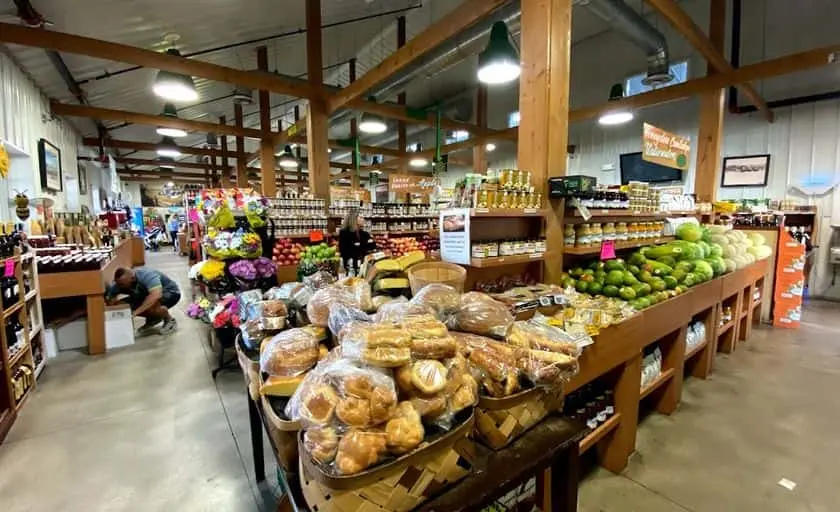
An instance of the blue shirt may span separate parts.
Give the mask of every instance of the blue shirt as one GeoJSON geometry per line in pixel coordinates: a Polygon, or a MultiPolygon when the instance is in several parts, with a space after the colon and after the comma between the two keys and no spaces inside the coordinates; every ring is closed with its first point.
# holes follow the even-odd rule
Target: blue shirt
{"type": "Polygon", "coordinates": [[[156,270],[148,268],[139,268],[134,270],[136,279],[131,288],[127,290],[121,289],[114,283],[110,285],[106,291],[106,296],[110,298],[123,293],[127,294],[134,300],[141,300],[146,298],[153,289],[162,289],[162,295],[180,295],[180,291],[178,286],[174,281],[164,274],[156,270]]]}

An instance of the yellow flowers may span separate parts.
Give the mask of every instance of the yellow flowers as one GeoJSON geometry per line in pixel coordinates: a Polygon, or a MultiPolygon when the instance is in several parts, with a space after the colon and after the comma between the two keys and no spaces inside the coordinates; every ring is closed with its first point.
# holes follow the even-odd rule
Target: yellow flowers
{"type": "Polygon", "coordinates": [[[202,278],[209,282],[220,278],[224,275],[225,263],[221,261],[211,260],[207,260],[198,272],[202,278]]]}

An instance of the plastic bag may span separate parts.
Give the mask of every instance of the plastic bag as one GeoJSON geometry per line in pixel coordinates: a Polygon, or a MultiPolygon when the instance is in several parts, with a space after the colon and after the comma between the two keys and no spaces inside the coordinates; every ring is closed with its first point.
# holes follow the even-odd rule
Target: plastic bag
{"type": "Polygon", "coordinates": [[[312,368],[318,360],[319,351],[317,338],[309,332],[303,329],[295,328],[280,333],[272,337],[262,348],[260,356],[260,367],[261,371],[273,376],[294,376],[302,374],[312,368]]]}
{"type": "Polygon", "coordinates": [[[445,325],[434,316],[430,314],[407,316],[399,325],[411,335],[411,354],[413,359],[447,359],[455,356],[458,348],[457,342],[449,334],[445,325]]]}
{"type": "Polygon", "coordinates": [[[462,355],[442,361],[419,360],[398,369],[395,374],[395,380],[401,396],[411,401],[420,416],[429,423],[433,424],[444,430],[450,430],[455,415],[462,410],[475,405],[478,400],[478,387],[476,381],[469,371],[466,359],[462,355]]]}
{"type": "Polygon", "coordinates": [[[397,397],[393,378],[387,373],[347,359],[330,357],[318,363],[315,369],[308,373],[288,403],[285,410],[287,416],[301,423],[304,428],[334,426],[340,431],[350,428],[365,428],[383,424],[391,418],[397,403],[397,397]]]}
{"type": "Polygon", "coordinates": [[[378,310],[373,321],[382,323],[393,322],[398,322],[409,316],[418,315],[428,315],[434,312],[427,307],[420,304],[411,304],[408,300],[403,297],[398,297],[392,301],[381,306],[378,310]]]}
{"type": "Polygon", "coordinates": [[[384,368],[395,368],[408,364],[411,360],[411,335],[398,324],[372,323],[365,323],[357,322],[349,325],[340,335],[342,354],[347,358],[360,361],[373,366],[384,368]]]}
{"type": "Polygon", "coordinates": [[[305,286],[301,283],[295,282],[288,282],[281,285],[273,287],[266,291],[262,297],[266,300],[280,300],[288,304],[290,303],[295,292],[305,286]]]}
{"type": "Polygon", "coordinates": [[[342,288],[338,287],[330,286],[317,291],[311,296],[306,304],[306,310],[310,323],[324,327],[328,326],[329,315],[330,309],[333,304],[342,303],[346,305],[354,305],[355,301],[352,295],[342,288]]]}
{"type": "Polygon", "coordinates": [[[334,283],[335,283],[335,277],[331,273],[324,271],[318,271],[310,275],[303,277],[302,282],[307,286],[316,290],[322,289],[334,283]]]}
{"type": "Polygon", "coordinates": [[[478,292],[470,292],[461,296],[459,307],[449,321],[450,328],[460,331],[503,339],[505,338],[514,320],[513,316],[506,305],[493,299],[488,295],[478,292]]]}
{"type": "Polygon", "coordinates": [[[330,332],[335,336],[340,338],[340,333],[346,326],[352,322],[370,322],[371,318],[363,311],[356,307],[339,302],[332,305],[329,312],[328,325],[330,332]]]}
{"type": "Polygon", "coordinates": [[[590,335],[580,329],[575,332],[571,332],[561,327],[563,324],[562,320],[558,321],[557,317],[548,317],[537,311],[532,318],[527,322],[540,328],[545,328],[550,329],[546,333],[549,337],[576,344],[581,351],[585,347],[593,344],[595,342],[590,335]]]}
{"type": "Polygon", "coordinates": [[[433,311],[440,321],[447,322],[452,315],[459,309],[461,294],[452,287],[444,284],[437,283],[433,283],[425,286],[411,299],[410,304],[423,306],[433,311]]]}
{"type": "Polygon", "coordinates": [[[571,337],[559,328],[529,321],[514,321],[506,340],[509,344],[524,348],[561,353],[576,358],[580,356],[581,350],[571,337]]]}
{"type": "MultiPolygon", "coordinates": [[[[374,311],[378,311],[382,306],[396,300],[395,298],[389,296],[383,295],[379,295],[372,298],[372,303],[374,311]]],[[[400,297],[404,300],[406,298],[400,297]]]]}
{"type": "Polygon", "coordinates": [[[343,288],[352,295],[360,308],[364,311],[373,311],[374,307],[371,295],[371,288],[369,283],[363,279],[358,277],[348,277],[337,282],[336,285],[343,288]]]}

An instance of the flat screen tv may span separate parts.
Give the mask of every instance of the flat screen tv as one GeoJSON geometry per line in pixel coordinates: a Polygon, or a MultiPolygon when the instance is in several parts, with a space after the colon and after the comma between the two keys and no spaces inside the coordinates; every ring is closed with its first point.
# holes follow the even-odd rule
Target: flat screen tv
{"type": "Polygon", "coordinates": [[[637,181],[653,183],[672,182],[682,181],[683,177],[683,171],[643,160],[641,151],[636,153],[620,154],[620,161],[621,183],[626,184],[632,181],[637,181]]]}

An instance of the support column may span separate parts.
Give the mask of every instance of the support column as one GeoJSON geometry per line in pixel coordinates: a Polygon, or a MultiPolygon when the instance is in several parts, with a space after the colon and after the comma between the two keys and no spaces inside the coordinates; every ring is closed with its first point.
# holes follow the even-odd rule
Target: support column
{"type": "MultiPolygon", "coordinates": [[[[406,27],[406,19],[404,15],[397,18],[397,48],[403,47],[406,43],[407,36],[406,27]]],[[[399,151],[403,152],[407,151],[408,142],[407,139],[407,127],[405,121],[400,120],[398,123],[398,147],[399,151]]],[[[408,169],[408,159],[402,159],[399,164],[399,174],[406,174],[408,169]]],[[[407,97],[405,91],[398,94],[397,101],[399,105],[406,105],[407,97]]]]}
{"type": "MultiPolygon", "coordinates": [[[[235,148],[237,153],[236,178],[236,183],[238,187],[248,187],[247,167],[248,163],[244,156],[245,152],[244,147],[244,137],[238,135],[235,139],[235,148]]],[[[234,105],[234,111],[235,125],[238,129],[243,127],[243,111],[241,103],[236,102],[234,105]]]]}
{"type": "MultiPolygon", "coordinates": [[[[302,166],[298,166],[296,176],[296,184],[298,195],[302,194],[303,190],[303,171],[302,166]]],[[[300,120],[300,109],[299,105],[295,105],[294,110],[294,117],[296,125],[300,120]]],[[[297,154],[300,155],[300,145],[296,150],[297,154]]]]}
{"type": "Polygon", "coordinates": [[[321,5],[320,0],[306,0],[306,13],[307,31],[306,35],[307,49],[307,72],[309,83],[316,92],[309,102],[307,116],[307,140],[308,164],[310,191],[315,197],[329,199],[330,172],[328,148],[328,118],[327,107],[323,91],[321,5]]]}
{"type": "MultiPolygon", "coordinates": [[[[476,125],[482,128],[486,128],[487,124],[487,86],[483,83],[479,83],[476,96],[476,125]]],[[[485,145],[487,141],[483,141],[473,147],[473,164],[474,172],[484,174],[487,170],[487,162],[485,145]]]]}
{"type": "MultiPolygon", "coordinates": [[[[221,173],[220,182],[222,186],[236,185],[236,180],[231,178],[229,167],[229,151],[227,135],[221,135],[221,173]]],[[[226,116],[220,116],[219,121],[219,125],[226,125],[226,116]]]]}
{"type": "MultiPolygon", "coordinates": [[[[695,171],[695,192],[698,202],[714,202],[720,178],[721,152],[724,111],[725,89],[720,89],[700,94],[700,103],[697,157],[695,171]]],[[[716,50],[722,53],[724,50],[725,32],[726,0],[710,0],[710,18],[709,37],[716,50]]],[[[711,63],[707,62],[707,75],[717,74],[711,63]]]]}
{"type": "Polygon", "coordinates": [[[544,202],[549,209],[545,233],[548,243],[548,251],[545,262],[545,281],[551,283],[559,283],[562,265],[563,215],[564,205],[562,201],[548,201],[546,194],[548,177],[566,175],[568,131],[570,53],[571,49],[571,20],[572,0],[536,0],[522,3],[522,15],[520,96],[519,101],[521,119],[518,138],[518,168],[531,172],[535,191],[543,194],[544,202]]]}
{"type": "MultiPolygon", "coordinates": [[[[271,138],[263,138],[260,143],[261,181],[261,191],[264,196],[269,197],[275,197],[276,193],[276,175],[275,168],[274,147],[271,138]]],[[[261,130],[265,132],[271,132],[270,109],[270,92],[265,90],[259,90],[260,126],[261,130]]],[[[258,70],[268,72],[268,62],[267,47],[263,46],[257,49],[258,70]]]]}
{"type": "MultiPolygon", "coordinates": [[[[286,184],[286,170],[282,168],[280,169],[279,184],[280,185],[279,189],[281,196],[285,192],[286,184]]],[[[277,133],[283,133],[282,118],[277,120],[277,133]]]]}
{"type": "MultiPolygon", "coordinates": [[[[352,151],[351,163],[353,166],[351,177],[351,188],[356,191],[359,187],[359,176],[357,172],[357,160],[360,155],[356,155],[355,146],[352,151]]],[[[359,136],[358,129],[358,118],[354,115],[350,121],[349,131],[351,139],[355,140],[359,136]]],[[[354,58],[348,62],[349,79],[349,83],[356,81],[356,59],[354,58]]]]}

